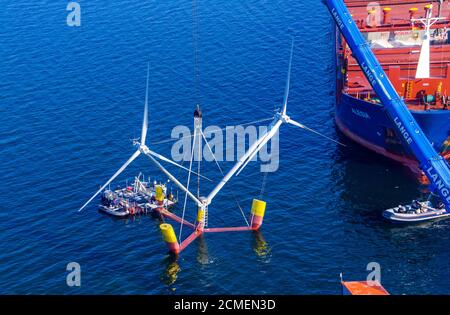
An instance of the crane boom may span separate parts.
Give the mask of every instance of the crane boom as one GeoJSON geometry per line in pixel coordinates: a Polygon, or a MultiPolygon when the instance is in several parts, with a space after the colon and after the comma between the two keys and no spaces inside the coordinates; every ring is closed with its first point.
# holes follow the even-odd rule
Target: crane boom
{"type": "Polygon", "coordinates": [[[327,6],[337,25],[369,82],[381,101],[385,112],[395,128],[404,146],[409,148],[419,162],[420,167],[431,182],[431,191],[437,191],[448,212],[450,212],[450,168],[446,160],[436,152],[426,136],[391,83],[371,49],[369,44],[365,40],[354,21],[343,0],[322,0],[327,6]]]}

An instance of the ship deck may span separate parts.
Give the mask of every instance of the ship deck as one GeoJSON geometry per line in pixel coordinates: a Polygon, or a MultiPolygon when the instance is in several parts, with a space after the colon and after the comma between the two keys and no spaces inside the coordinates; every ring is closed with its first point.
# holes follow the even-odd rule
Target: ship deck
{"type": "MultiPolygon", "coordinates": [[[[411,21],[411,14],[410,9],[413,8],[417,9],[414,15],[415,18],[420,18],[424,17],[425,13],[424,7],[428,4],[433,3],[435,7],[435,13],[438,14],[438,1],[422,0],[380,0],[376,1],[358,0],[344,0],[352,16],[355,21],[365,20],[367,19],[369,10],[375,10],[375,13],[380,16],[380,22],[382,22],[383,16],[383,8],[390,8],[389,16],[386,22],[388,23],[381,23],[375,27],[373,26],[364,24],[361,30],[386,29],[392,27],[396,29],[400,27],[410,27],[411,21]]],[[[445,2],[441,7],[441,16],[448,18],[450,17],[450,4],[445,2]]]]}
{"type": "MultiPolygon", "coordinates": [[[[400,96],[404,98],[409,108],[413,110],[446,109],[448,103],[442,96],[447,97],[450,93],[450,5],[448,1],[444,2],[442,6],[438,7],[438,2],[434,2],[433,15],[443,17],[434,26],[430,50],[430,78],[424,79],[415,79],[421,48],[421,40],[424,31],[419,22],[412,23],[411,19],[421,18],[425,16],[425,6],[431,1],[408,1],[384,0],[378,1],[379,5],[373,5],[373,1],[345,0],[352,16],[370,45],[381,65],[400,96]]],[[[345,78],[343,88],[344,92],[358,98],[375,103],[379,103],[379,99],[375,94],[360,67],[354,58],[344,41],[343,48],[340,52],[344,65],[345,78]]]]}

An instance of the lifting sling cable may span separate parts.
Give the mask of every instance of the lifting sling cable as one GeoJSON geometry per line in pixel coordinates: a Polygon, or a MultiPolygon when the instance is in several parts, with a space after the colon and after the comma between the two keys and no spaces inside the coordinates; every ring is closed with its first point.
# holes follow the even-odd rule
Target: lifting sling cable
{"type": "Polygon", "coordinates": [[[267,180],[267,176],[269,172],[264,172],[263,180],[262,183],[261,187],[260,196],[259,195],[260,200],[263,200],[263,197],[265,190],[267,180]]]}
{"type": "MultiPolygon", "coordinates": [[[[261,186],[261,192],[260,190],[259,200],[263,200],[263,195],[264,193],[267,180],[267,176],[269,172],[264,172],[263,178],[261,186]]],[[[254,216],[252,214],[250,225],[253,225],[253,220],[254,216]]]]}
{"type": "MultiPolygon", "coordinates": [[[[216,158],[205,136],[203,132],[201,130],[201,134],[207,146],[207,147],[211,154],[222,176],[226,176],[225,175],[216,158]]],[[[232,195],[243,217],[247,225],[248,227],[249,225],[249,223],[245,216],[244,212],[238,200],[233,191],[232,190],[232,195]]]]}
{"type": "Polygon", "coordinates": [[[198,1],[194,0],[192,2],[192,34],[194,53],[194,74],[196,94],[196,98],[200,104],[200,80],[199,57],[199,49],[198,40],[199,36],[198,23],[198,9],[197,2],[198,1]]]}
{"type": "MultiPolygon", "coordinates": [[[[198,173],[199,175],[201,170],[202,150],[202,146],[201,144],[202,140],[201,133],[202,135],[202,130],[203,129],[199,128],[197,138],[198,136],[198,173]]],[[[198,176],[197,187],[197,197],[200,201],[200,176],[198,176]]]]}
{"type": "Polygon", "coordinates": [[[431,185],[430,191],[436,190],[441,198],[446,208],[447,212],[450,212],[450,169],[446,160],[436,152],[407,107],[405,103],[399,96],[386,74],[383,70],[368,44],[363,37],[346,6],[343,0],[323,0],[327,6],[337,25],[347,42],[360,66],[373,89],[381,100],[384,109],[387,116],[392,122],[404,146],[411,151],[418,161],[421,168],[430,181],[431,185]]]}
{"type": "MultiPolygon", "coordinates": [[[[190,180],[194,153],[195,146],[196,130],[197,130],[195,127],[194,132],[194,141],[192,142],[192,146],[190,160],[190,164],[189,169],[190,171],[188,175],[187,184],[186,188],[189,190],[190,180]]],[[[183,208],[182,217],[179,234],[179,240],[181,241],[182,232],[184,221],[185,213],[187,202],[187,194],[186,192],[183,208]]]]}

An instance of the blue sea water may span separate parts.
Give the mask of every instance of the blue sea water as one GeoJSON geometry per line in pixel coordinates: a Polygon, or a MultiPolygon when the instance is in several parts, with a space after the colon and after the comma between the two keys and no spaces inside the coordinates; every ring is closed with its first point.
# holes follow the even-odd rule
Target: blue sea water
{"type": "MultiPolygon", "coordinates": [[[[349,280],[365,280],[369,261],[381,264],[382,283],[392,294],[449,294],[450,221],[442,221],[424,225],[403,227],[389,224],[381,218],[382,210],[420,195],[419,187],[403,169],[347,141],[336,131],[333,116],[335,96],[333,30],[328,11],[319,1],[198,1],[200,97],[196,91],[195,80],[191,1],[79,1],[82,10],[81,27],[66,26],[66,1],[16,1],[4,3],[0,15],[0,150],[1,197],[0,226],[0,294],[340,294],[339,273],[349,280]],[[349,145],[343,148],[292,127],[282,125],[280,139],[280,166],[278,172],[268,174],[263,196],[269,205],[261,233],[209,234],[195,242],[176,260],[169,257],[158,230],[158,222],[147,216],[128,220],[115,220],[98,213],[94,202],[81,213],[76,211],[134,151],[129,140],[139,135],[144,102],[146,63],[151,63],[149,144],[170,138],[171,129],[178,125],[192,126],[193,108],[200,101],[204,114],[204,124],[224,127],[270,117],[282,101],[291,37],[296,38],[289,109],[291,117],[349,145]],[[77,261],[81,266],[81,287],[66,286],[66,264],[77,261]]],[[[210,226],[243,224],[243,220],[231,195],[236,194],[244,209],[248,212],[253,197],[259,197],[264,177],[257,163],[252,163],[218,195],[210,209],[210,226]]],[[[136,161],[120,178],[132,177],[140,171],[164,179],[148,161],[143,158],[136,161]]],[[[204,174],[219,180],[219,174],[212,163],[203,163],[204,174]]],[[[153,146],[159,153],[170,155],[171,142],[153,146]]],[[[201,189],[206,194],[213,186],[206,182],[201,189]]],[[[233,163],[223,162],[222,166],[228,170],[233,163]]],[[[195,216],[192,204],[187,217],[195,216]]]]}

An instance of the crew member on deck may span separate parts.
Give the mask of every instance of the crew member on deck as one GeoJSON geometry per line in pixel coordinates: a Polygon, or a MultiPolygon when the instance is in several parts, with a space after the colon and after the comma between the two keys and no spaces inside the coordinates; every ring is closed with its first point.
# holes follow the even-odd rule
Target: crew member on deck
{"type": "Polygon", "coordinates": [[[419,105],[423,105],[425,102],[425,92],[424,90],[420,90],[417,94],[416,96],[419,101],[419,105]]]}

